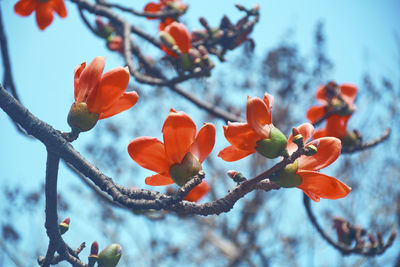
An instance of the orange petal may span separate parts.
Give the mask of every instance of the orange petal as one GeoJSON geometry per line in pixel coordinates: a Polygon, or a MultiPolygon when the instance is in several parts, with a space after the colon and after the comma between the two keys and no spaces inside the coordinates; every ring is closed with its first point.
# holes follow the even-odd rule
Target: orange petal
{"type": "Polygon", "coordinates": [[[347,123],[350,118],[350,115],[344,116],[339,116],[338,114],[334,114],[327,118],[325,129],[326,131],[326,135],[329,136],[335,137],[340,139],[344,137],[346,135],[347,129],[347,123]]]}
{"type": "Polygon", "coordinates": [[[302,177],[302,184],[298,188],[302,190],[306,194],[315,201],[318,202],[320,198],[331,199],[337,199],[342,198],[348,195],[352,188],[333,177],[331,177],[321,173],[312,171],[299,171],[296,173],[302,177]]]}
{"type": "Polygon", "coordinates": [[[127,67],[117,67],[105,73],[101,78],[98,89],[96,94],[89,94],[87,101],[88,107],[91,112],[99,113],[103,112],[107,110],[121,97],[128,85],[130,76],[129,71],[127,67]]]}
{"type": "Polygon", "coordinates": [[[37,7],[37,1],[27,0],[21,0],[15,4],[14,9],[15,13],[21,16],[29,16],[37,7]]]}
{"type": "Polygon", "coordinates": [[[203,180],[202,183],[201,183],[195,187],[188,193],[184,199],[188,201],[195,202],[199,201],[199,200],[207,194],[210,190],[210,188],[207,182],[203,180]]]}
{"type": "Polygon", "coordinates": [[[36,15],[36,20],[38,25],[41,30],[43,30],[48,26],[50,25],[53,19],[52,8],[48,3],[49,2],[39,2],[38,6],[37,4],[36,15]]]}
{"type": "Polygon", "coordinates": [[[191,40],[191,36],[186,27],[183,23],[173,22],[164,29],[174,38],[174,39],[177,45],[182,53],[188,53],[189,49],[192,47],[191,40]]]}
{"type": "MultiPolygon", "coordinates": [[[[100,81],[102,73],[104,69],[105,61],[105,57],[96,57],[88,66],[84,68],[79,77],[79,79],[75,87],[75,91],[78,94],[75,99],[86,102],[89,96],[92,98],[96,98],[97,91],[100,81]]],[[[94,112],[89,104],[88,105],[90,112],[94,112]]]]}
{"type": "Polygon", "coordinates": [[[228,126],[224,126],[223,128],[224,130],[224,134],[229,143],[239,149],[244,150],[254,150],[256,146],[256,142],[261,139],[253,130],[247,123],[232,123],[228,122],[228,126]]]}
{"type": "Polygon", "coordinates": [[[81,74],[86,65],[85,61],[84,63],[81,64],[75,67],[74,72],[74,91],[75,101],[78,103],[86,101],[86,99],[79,99],[78,96],[82,97],[84,96],[83,94],[79,94],[77,85],[81,74]]]}
{"type": "Polygon", "coordinates": [[[193,121],[187,114],[181,111],[179,112],[172,110],[171,111],[164,123],[162,131],[163,133],[165,148],[167,154],[171,160],[175,163],[181,163],[184,156],[189,150],[195,139],[196,127],[193,121]]]}
{"type": "MultiPolygon", "coordinates": [[[[162,5],[158,3],[151,2],[147,4],[144,9],[144,12],[149,13],[157,13],[161,11],[161,9],[162,5]]],[[[156,19],[158,18],[148,17],[147,18],[147,19],[152,20],[152,19],[156,19]]]]}
{"type": "MultiPolygon", "coordinates": [[[[296,128],[303,137],[303,143],[305,144],[312,136],[314,129],[314,127],[309,123],[303,123],[296,128]]],[[[287,149],[290,155],[291,154],[297,150],[297,145],[293,143],[292,139],[293,139],[292,133],[288,138],[287,149]]]]}
{"type": "Polygon", "coordinates": [[[167,17],[165,20],[160,22],[159,27],[158,26],[159,31],[164,31],[166,27],[174,22],[174,19],[167,17]]]}
{"type": "Polygon", "coordinates": [[[263,100],[266,105],[271,111],[272,113],[273,102],[274,104],[274,99],[273,95],[271,95],[267,93],[265,93],[263,100]]]}
{"type": "Polygon", "coordinates": [[[111,107],[100,114],[99,119],[104,119],[115,115],[130,108],[134,105],[135,105],[138,100],[139,97],[137,93],[133,91],[125,93],[116,101],[115,101],[111,107]]]}
{"type": "Polygon", "coordinates": [[[312,123],[314,123],[320,119],[324,116],[326,112],[325,111],[326,106],[313,106],[309,108],[306,115],[307,119],[312,123]]]}
{"type": "Polygon", "coordinates": [[[54,0],[50,3],[52,3],[54,11],[62,18],[65,18],[67,15],[67,11],[63,0],[54,0]]]}
{"type": "Polygon", "coordinates": [[[203,125],[203,126],[196,135],[194,143],[191,146],[190,150],[193,155],[197,157],[200,162],[202,163],[212,150],[214,146],[215,142],[215,134],[216,132],[214,124],[208,123],[203,125]]]}
{"type": "Polygon", "coordinates": [[[255,97],[254,98],[248,97],[247,100],[247,121],[251,128],[262,138],[259,139],[265,138],[269,138],[270,128],[265,126],[272,123],[271,118],[272,107],[268,107],[264,101],[259,98],[255,97]]]}
{"type": "Polygon", "coordinates": [[[340,86],[341,96],[344,101],[349,105],[352,106],[356,97],[357,92],[357,88],[356,85],[348,83],[345,83],[340,86]]]}
{"type": "Polygon", "coordinates": [[[225,161],[231,162],[239,160],[253,153],[255,153],[256,150],[255,149],[251,150],[241,150],[239,149],[234,146],[229,146],[219,152],[218,157],[220,157],[225,161]]]}
{"type": "Polygon", "coordinates": [[[298,160],[298,169],[304,170],[317,171],[328,166],[336,160],[340,154],[341,150],[341,141],[334,137],[323,137],[318,139],[314,140],[306,145],[307,146],[312,144],[317,147],[317,153],[311,156],[301,156],[298,160]]]}
{"type": "Polygon", "coordinates": [[[316,92],[316,99],[320,102],[324,104],[327,104],[326,97],[325,89],[325,85],[320,85],[322,86],[319,86],[316,92]]]}
{"type": "Polygon", "coordinates": [[[146,177],[145,182],[148,185],[154,186],[158,186],[169,185],[174,183],[173,179],[167,176],[164,176],[160,174],[157,174],[152,176],[146,177]]]}
{"type": "Polygon", "coordinates": [[[147,169],[154,171],[158,173],[169,173],[169,168],[172,163],[165,153],[164,144],[160,141],[155,138],[151,137],[139,137],[130,142],[128,146],[128,152],[132,159],[141,166],[147,169]]]}
{"type": "Polygon", "coordinates": [[[314,139],[318,139],[319,138],[328,136],[325,129],[318,129],[314,132],[313,137],[314,139]]]}

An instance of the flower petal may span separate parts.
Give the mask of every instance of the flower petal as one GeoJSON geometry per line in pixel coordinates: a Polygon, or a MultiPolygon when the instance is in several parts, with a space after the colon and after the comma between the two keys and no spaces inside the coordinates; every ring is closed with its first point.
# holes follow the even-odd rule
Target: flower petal
{"type": "Polygon", "coordinates": [[[263,100],[266,105],[271,111],[272,113],[273,102],[274,104],[274,99],[273,95],[266,93],[265,94],[263,100]]]}
{"type": "MultiPolygon", "coordinates": [[[[86,102],[89,96],[91,96],[91,98],[95,98],[97,91],[101,78],[102,73],[104,69],[105,61],[105,57],[95,57],[89,65],[84,68],[79,77],[79,79],[75,87],[75,91],[78,95],[75,97],[81,101],[86,102]]],[[[94,112],[89,104],[88,105],[90,112],[94,112]]]]}
{"type": "Polygon", "coordinates": [[[296,173],[302,177],[302,184],[298,188],[300,189],[316,202],[318,202],[320,198],[331,199],[337,199],[342,198],[348,195],[351,190],[351,188],[337,179],[318,172],[310,171],[299,171],[296,173]]]}
{"type": "Polygon", "coordinates": [[[326,123],[325,129],[326,131],[326,135],[329,136],[335,137],[340,139],[344,137],[346,135],[347,129],[347,123],[350,118],[351,115],[344,116],[340,116],[337,114],[333,114],[327,118],[326,123]]]}
{"type": "Polygon", "coordinates": [[[216,130],[214,125],[210,123],[208,123],[203,125],[203,126],[196,135],[194,143],[191,146],[190,150],[193,155],[197,157],[200,162],[201,163],[202,163],[212,150],[214,146],[215,142],[215,138],[216,130]]]}
{"type": "Polygon", "coordinates": [[[174,163],[180,163],[185,155],[189,150],[195,139],[196,127],[192,119],[185,113],[181,111],[177,112],[171,109],[171,111],[164,123],[162,131],[164,139],[165,149],[168,156],[174,163]]]}
{"type": "Polygon", "coordinates": [[[256,146],[256,142],[261,139],[253,130],[247,123],[236,123],[238,122],[232,123],[228,122],[228,126],[223,126],[224,132],[224,134],[228,142],[239,149],[244,150],[254,150],[256,146]]]}
{"type": "Polygon", "coordinates": [[[341,141],[334,137],[325,137],[314,140],[306,145],[307,146],[313,144],[317,147],[317,153],[311,156],[301,156],[298,160],[298,166],[299,170],[306,170],[317,171],[330,165],[337,159],[340,154],[341,150],[341,141]]]}
{"type": "MultiPolygon", "coordinates": [[[[162,4],[158,3],[151,2],[147,4],[144,9],[144,12],[149,13],[157,13],[161,11],[162,4]]],[[[145,17],[150,20],[155,19],[159,19],[157,18],[149,17],[145,17]]]]}
{"type": "Polygon", "coordinates": [[[247,121],[250,126],[260,137],[260,139],[269,137],[270,128],[265,126],[272,123],[271,118],[271,107],[268,107],[264,101],[259,98],[255,97],[247,97],[247,121]]]}
{"type": "Polygon", "coordinates": [[[21,0],[15,4],[14,9],[15,13],[21,16],[29,16],[37,7],[37,1],[27,0],[21,0]]]}
{"type": "Polygon", "coordinates": [[[210,191],[210,187],[207,182],[203,180],[202,183],[201,183],[195,187],[188,193],[184,199],[185,200],[193,202],[197,202],[198,201],[203,197],[210,191]]]}
{"type": "Polygon", "coordinates": [[[62,18],[65,18],[67,15],[67,11],[63,0],[54,0],[50,3],[52,3],[54,11],[62,18]]]}
{"type": "Polygon", "coordinates": [[[160,186],[173,184],[174,182],[172,178],[168,176],[164,176],[160,174],[155,174],[155,175],[147,177],[146,176],[145,182],[147,185],[156,186],[160,186]]]}
{"type": "Polygon", "coordinates": [[[177,45],[182,53],[188,53],[189,50],[192,46],[191,35],[188,31],[186,27],[183,23],[173,22],[164,29],[174,38],[174,39],[177,45]]]}
{"type": "Polygon", "coordinates": [[[344,101],[349,105],[352,106],[356,97],[357,91],[357,86],[353,84],[347,83],[345,83],[340,86],[341,96],[344,101]]]}
{"type": "Polygon", "coordinates": [[[314,132],[313,137],[314,139],[318,139],[319,138],[328,136],[325,129],[318,129],[314,132]]]}
{"type": "Polygon", "coordinates": [[[219,152],[218,157],[221,157],[224,161],[231,162],[239,160],[253,153],[255,153],[256,150],[255,149],[249,150],[241,150],[237,148],[234,146],[229,146],[219,152]]]}
{"type": "Polygon", "coordinates": [[[48,26],[50,25],[53,19],[52,8],[47,2],[41,2],[37,5],[36,12],[36,20],[38,25],[41,30],[43,30],[48,26]]]}
{"type": "Polygon", "coordinates": [[[105,73],[101,78],[98,89],[96,94],[89,94],[87,101],[88,107],[91,112],[100,113],[105,111],[111,107],[123,94],[128,85],[130,76],[129,71],[127,67],[117,67],[105,73]]]}
{"type": "MultiPolygon", "coordinates": [[[[303,143],[305,144],[312,136],[314,129],[314,127],[309,123],[303,123],[296,128],[303,137],[303,143]]],[[[290,155],[291,154],[297,150],[297,145],[292,141],[293,137],[292,134],[288,137],[287,149],[290,155]]]]}
{"type": "Polygon", "coordinates": [[[319,86],[316,92],[316,99],[320,102],[324,104],[327,104],[326,96],[325,85],[320,85],[322,86],[319,86]]]}
{"type": "Polygon", "coordinates": [[[80,96],[81,97],[85,96],[83,94],[79,94],[78,88],[77,85],[79,81],[80,76],[82,72],[86,66],[86,64],[85,62],[75,67],[74,72],[74,91],[75,101],[78,103],[86,101],[85,99],[81,99],[77,98],[80,96]]]}
{"type": "Polygon", "coordinates": [[[134,105],[135,105],[138,100],[139,96],[138,95],[135,91],[131,91],[131,92],[124,93],[118,100],[114,102],[112,106],[103,112],[100,113],[99,119],[104,119],[115,115],[130,108],[134,105]]]}
{"type": "Polygon", "coordinates": [[[160,141],[155,138],[151,137],[139,137],[130,142],[128,146],[128,152],[132,159],[141,166],[145,168],[156,172],[162,174],[168,174],[170,165],[172,165],[172,163],[165,153],[164,144],[160,141]]]}
{"type": "Polygon", "coordinates": [[[319,105],[321,106],[313,106],[308,109],[306,116],[308,120],[312,123],[314,123],[320,119],[324,116],[326,112],[325,110],[326,106],[319,105]]]}

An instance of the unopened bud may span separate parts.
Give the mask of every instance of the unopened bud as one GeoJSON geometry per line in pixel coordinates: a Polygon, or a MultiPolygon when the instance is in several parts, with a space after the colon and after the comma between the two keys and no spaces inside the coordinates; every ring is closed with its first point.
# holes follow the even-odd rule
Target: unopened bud
{"type": "Polygon", "coordinates": [[[298,134],[294,136],[292,140],[293,142],[294,143],[300,148],[304,147],[304,140],[302,135],[300,134],[298,134]]]}
{"type": "Polygon", "coordinates": [[[200,23],[203,27],[208,29],[209,27],[207,20],[203,17],[200,17],[199,20],[200,23]]]}
{"type": "Polygon", "coordinates": [[[173,47],[176,46],[176,42],[175,40],[168,32],[164,31],[160,31],[159,34],[160,39],[164,46],[165,45],[168,49],[173,50],[173,47]]]}
{"type": "Polygon", "coordinates": [[[227,175],[233,180],[237,183],[240,183],[247,180],[243,175],[242,173],[232,170],[228,170],[230,171],[227,171],[227,175]]]}
{"type": "Polygon", "coordinates": [[[118,244],[111,244],[102,250],[98,256],[98,267],[115,267],[118,263],[120,259],[122,250],[121,246],[118,244]]]}
{"type": "Polygon", "coordinates": [[[200,170],[202,169],[201,164],[195,156],[190,152],[188,152],[184,157],[181,163],[179,164],[174,164],[170,167],[169,172],[169,173],[171,177],[175,182],[177,185],[182,186],[194,176],[199,173],[200,170]]]}
{"type": "Polygon", "coordinates": [[[59,230],[61,235],[62,235],[67,232],[69,228],[70,219],[68,216],[64,221],[59,224],[59,230]]]}
{"type": "Polygon", "coordinates": [[[94,241],[91,246],[91,251],[89,256],[88,257],[88,263],[89,267],[93,267],[97,261],[98,259],[98,245],[97,241],[94,241]]]}
{"type": "Polygon", "coordinates": [[[318,151],[316,146],[312,145],[308,145],[306,148],[305,153],[305,155],[310,156],[315,155],[318,151]]]}

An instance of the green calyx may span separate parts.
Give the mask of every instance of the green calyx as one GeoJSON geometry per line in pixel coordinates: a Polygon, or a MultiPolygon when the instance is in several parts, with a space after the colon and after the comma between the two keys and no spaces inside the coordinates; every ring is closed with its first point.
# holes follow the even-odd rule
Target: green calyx
{"type": "Polygon", "coordinates": [[[286,144],[287,146],[287,140],[284,134],[278,129],[274,127],[272,127],[270,133],[270,135],[268,139],[262,139],[258,141],[257,142],[256,148],[255,148],[257,152],[266,157],[270,159],[277,158],[275,157],[283,156],[287,155],[286,144]]]}
{"type": "Polygon", "coordinates": [[[174,48],[172,47],[177,45],[175,40],[168,32],[164,31],[160,31],[159,34],[160,39],[161,41],[167,48],[172,50],[174,48]]]}
{"type": "Polygon", "coordinates": [[[298,169],[298,164],[297,159],[294,163],[290,164],[288,164],[285,168],[278,172],[276,176],[271,180],[281,187],[288,188],[295,187],[299,186],[302,182],[302,178],[297,174],[296,173],[298,169]]]}
{"type": "Polygon", "coordinates": [[[105,248],[99,253],[97,261],[98,265],[98,267],[115,267],[118,263],[120,259],[122,250],[121,246],[118,244],[111,244],[105,248]]]}
{"type": "Polygon", "coordinates": [[[77,104],[75,103],[72,105],[67,118],[68,123],[72,129],[73,132],[84,132],[89,130],[93,128],[96,124],[99,118],[99,114],[95,113],[90,113],[87,104],[84,102],[82,102],[77,104]]]}
{"type": "Polygon", "coordinates": [[[181,163],[179,164],[174,164],[170,167],[169,172],[169,173],[171,177],[175,182],[177,185],[182,186],[194,176],[202,169],[201,164],[195,156],[190,152],[188,152],[184,157],[181,163]]]}
{"type": "Polygon", "coordinates": [[[186,54],[181,54],[180,61],[181,67],[184,71],[188,71],[192,69],[193,67],[192,61],[189,54],[185,53],[186,54]]]}

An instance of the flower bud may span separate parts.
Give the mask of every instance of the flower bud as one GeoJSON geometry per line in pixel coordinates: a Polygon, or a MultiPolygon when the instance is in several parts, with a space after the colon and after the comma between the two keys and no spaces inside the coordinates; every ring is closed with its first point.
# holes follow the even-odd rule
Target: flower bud
{"type": "Polygon", "coordinates": [[[300,134],[298,134],[294,136],[292,140],[294,144],[295,143],[300,149],[300,147],[304,147],[304,145],[303,136],[300,134]]]}
{"type": "Polygon", "coordinates": [[[287,141],[286,137],[282,133],[278,128],[272,127],[270,131],[270,135],[268,139],[262,139],[258,141],[257,142],[256,151],[262,155],[266,157],[271,159],[275,158],[279,156],[285,156],[287,153],[286,147],[287,141]]]}
{"type": "Polygon", "coordinates": [[[294,163],[290,164],[289,164],[284,168],[278,172],[276,176],[272,178],[272,181],[281,187],[288,188],[295,187],[299,186],[302,182],[302,177],[297,174],[296,173],[298,168],[298,164],[297,159],[294,163]]]}
{"type": "Polygon", "coordinates": [[[95,113],[90,113],[87,105],[84,101],[80,103],[76,103],[72,104],[72,105],[69,112],[67,120],[69,124],[73,131],[80,132],[84,132],[89,130],[93,128],[96,124],[99,118],[99,114],[95,113]]]}
{"type": "Polygon", "coordinates": [[[182,54],[180,58],[180,64],[181,68],[185,71],[188,71],[192,69],[193,67],[192,61],[189,54],[182,54]]]}
{"type": "Polygon", "coordinates": [[[61,235],[62,235],[67,232],[69,228],[70,219],[68,216],[64,221],[59,224],[59,230],[61,235]]]}
{"type": "Polygon", "coordinates": [[[232,170],[228,170],[230,171],[227,171],[227,175],[237,183],[239,183],[247,180],[243,175],[242,173],[232,170]]]}
{"type": "Polygon", "coordinates": [[[202,169],[201,164],[195,156],[190,152],[188,152],[184,157],[181,163],[179,164],[174,164],[170,167],[169,172],[169,173],[171,177],[179,186],[183,186],[188,180],[194,176],[202,169]]]}
{"type": "Polygon", "coordinates": [[[111,244],[102,250],[98,256],[98,267],[115,267],[118,263],[121,256],[122,249],[120,245],[118,244],[111,244]]]}
{"type": "Polygon", "coordinates": [[[316,154],[317,152],[318,151],[316,146],[312,145],[308,145],[306,148],[305,153],[306,156],[311,156],[316,154]]]}
{"type": "Polygon", "coordinates": [[[94,241],[91,246],[91,251],[89,256],[88,257],[88,263],[89,267],[93,267],[97,261],[98,259],[98,245],[97,241],[94,241]]]}

